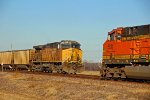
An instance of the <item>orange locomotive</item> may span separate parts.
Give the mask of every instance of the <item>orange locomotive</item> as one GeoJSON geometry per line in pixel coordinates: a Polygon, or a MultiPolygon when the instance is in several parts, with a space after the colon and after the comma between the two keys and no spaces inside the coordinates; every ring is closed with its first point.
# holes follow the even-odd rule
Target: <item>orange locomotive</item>
{"type": "Polygon", "coordinates": [[[150,80],[150,23],[149,25],[145,25],[139,26],[120,28],[114,29],[110,32],[108,32],[108,37],[104,44],[103,45],[103,65],[100,70],[102,79],[103,78],[107,78],[108,79],[113,78],[117,79],[120,78],[124,79],[125,78],[130,78],[139,79],[150,80]]]}

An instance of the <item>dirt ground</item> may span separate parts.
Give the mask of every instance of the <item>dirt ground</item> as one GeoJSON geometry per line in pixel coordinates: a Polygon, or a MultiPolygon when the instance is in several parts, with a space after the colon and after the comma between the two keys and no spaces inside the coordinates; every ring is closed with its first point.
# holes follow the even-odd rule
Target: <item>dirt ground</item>
{"type": "Polygon", "coordinates": [[[18,72],[14,73],[6,72],[0,72],[0,100],[150,100],[150,84],[141,83],[129,82],[108,81],[98,80],[84,79],[65,77],[55,76],[45,75],[25,74],[23,74],[18,72]]]}

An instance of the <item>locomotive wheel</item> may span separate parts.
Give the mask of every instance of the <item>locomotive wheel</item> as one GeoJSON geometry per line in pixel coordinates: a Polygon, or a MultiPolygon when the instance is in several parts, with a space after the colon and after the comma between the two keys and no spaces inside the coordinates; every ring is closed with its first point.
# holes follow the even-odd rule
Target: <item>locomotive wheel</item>
{"type": "Polygon", "coordinates": [[[112,79],[116,81],[119,80],[126,80],[126,78],[127,78],[125,73],[123,69],[119,68],[104,68],[100,70],[100,79],[104,80],[108,80],[112,79]]]}

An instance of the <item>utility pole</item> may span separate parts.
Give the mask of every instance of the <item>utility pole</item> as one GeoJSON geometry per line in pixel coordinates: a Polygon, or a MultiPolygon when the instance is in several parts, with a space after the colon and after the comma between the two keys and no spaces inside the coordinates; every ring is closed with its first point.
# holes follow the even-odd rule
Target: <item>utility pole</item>
{"type": "Polygon", "coordinates": [[[2,73],[3,71],[3,61],[1,64],[2,68],[2,73]]]}
{"type": "Polygon", "coordinates": [[[14,54],[13,49],[13,45],[11,43],[11,50],[12,54],[11,65],[12,70],[14,67],[14,54]]]}

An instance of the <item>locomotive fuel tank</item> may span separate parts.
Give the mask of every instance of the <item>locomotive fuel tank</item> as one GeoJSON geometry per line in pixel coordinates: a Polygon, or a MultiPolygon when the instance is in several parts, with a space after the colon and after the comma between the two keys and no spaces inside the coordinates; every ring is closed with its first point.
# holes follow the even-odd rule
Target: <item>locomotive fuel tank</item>
{"type": "Polygon", "coordinates": [[[150,80],[150,66],[138,66],[134,65],[136,66],[127,66],[125,67],[125,71],[127,78],[139,79],[150,80]]]}

